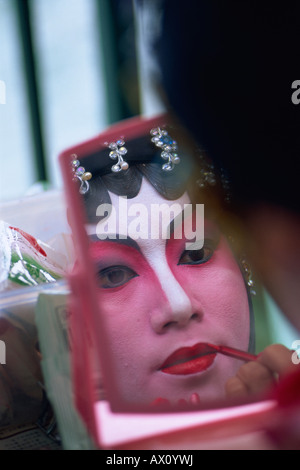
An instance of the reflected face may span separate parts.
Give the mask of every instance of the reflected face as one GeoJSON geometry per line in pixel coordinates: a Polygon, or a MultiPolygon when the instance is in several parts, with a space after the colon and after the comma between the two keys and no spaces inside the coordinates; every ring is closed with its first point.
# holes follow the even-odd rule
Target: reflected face
{"type": "MultiPolygon", "coordinates": [[[[130,226],[126,234],[121,231],[125,228],[117,226],[118,238],[114,240],[97,238],[107,232],[107,220],[91,230],[99,236],[94,236],[91,246],[93,260],[97,263],[99,294],[101,298],[101,307],[111,340],[113,360],[122,397],[129,403],[149,404],[160,398],[167,399],[173,404],[183,399],[188,401],[196,392],[201,401],[224,398],[225,394],[224,385],[227,379],[235,374],[241,364],[238,360],[219,355],[205,354],[205,344],[210,343],[247,350],[250,334],[248,297],[241,272],[225,239],[210,221],[205,221],[205,239],[203,249],[188,250],[185,236],[177,237],[174,233],[168,238],[153,238],[148,223],[148,235],[138,239],[121,239],[120,235],[129,235],[130,226]]],[[[140,192],[136,198],[127,201],[129,211],[133,204],[142,203],[150,209],[153,204],[165,204],[168,208],[175,203],[183,207],[191,201],[186,193],[176,201],[166,201],[144,178],[140,192]]],[[[111,193],[111,198],[118,220],[119,198],[111,193]]]]}

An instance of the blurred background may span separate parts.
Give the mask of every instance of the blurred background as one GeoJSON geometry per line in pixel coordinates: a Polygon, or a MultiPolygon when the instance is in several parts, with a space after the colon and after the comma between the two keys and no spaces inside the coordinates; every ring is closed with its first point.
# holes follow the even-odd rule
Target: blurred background
{"type": "Polygon", "coordinates": [[[61,188],[61,179],[57,159],[58,154],[67,147],[93,137],[114,122],[139,114],[151,115],[163,111],[163,106],[153,89],[148,72],[153,66],[151,55],[147,49],[147,37],[159,27],[159,0],[151,2],[148,15],[140,16],[138,8],[138,0],[80,0],[0,0],[0,203],[17,199],[41,190],[61,188]]]}

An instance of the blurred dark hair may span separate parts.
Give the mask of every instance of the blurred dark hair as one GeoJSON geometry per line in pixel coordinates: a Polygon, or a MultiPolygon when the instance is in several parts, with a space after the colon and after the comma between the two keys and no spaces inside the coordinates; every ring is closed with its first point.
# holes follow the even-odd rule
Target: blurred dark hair
{"type": "Polygon", "coordinates": [[[231,180],[234,202],[242,209],[258,202],[274,203],[299,211],[300,107],[292,103],[292,83],[300,77],[299,45],[300,31],[300,1],[276,2],[256,0],[188,0],[182,3],[171,0],[162,0],[163,10],[163,20],[160,37],[157,42],[155,52],[160,66],[161,82],[171,107],[193,135],[196,141],[201,143],[214,163],[226,170],[231,180]]]}

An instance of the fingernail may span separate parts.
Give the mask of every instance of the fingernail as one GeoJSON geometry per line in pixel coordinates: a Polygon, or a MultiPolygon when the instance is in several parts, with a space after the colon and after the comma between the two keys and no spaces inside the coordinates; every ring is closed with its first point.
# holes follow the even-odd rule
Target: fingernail
{"type": "Polygon", "coordinates": [[[177,403],[177,404],[182,406],[182,405],[186,406],[187,405],[187,401],[184,399],[179,399],[177,403]]]}
{"type": "Polygon", "coordinates": [[[170,405],[170,401],[169,400],[164,398],[159,397],[157,398],[151,402],[151,405],[154,406],[159,406],[157,407],[161,406],[170,405]]]}
{"type": "Polygon", "coordinates": [[[190,403],[196,405],[200,404],[201,402],[200,398],[198,394],[199,393],[193,393],[190,398],[190,403]]]}

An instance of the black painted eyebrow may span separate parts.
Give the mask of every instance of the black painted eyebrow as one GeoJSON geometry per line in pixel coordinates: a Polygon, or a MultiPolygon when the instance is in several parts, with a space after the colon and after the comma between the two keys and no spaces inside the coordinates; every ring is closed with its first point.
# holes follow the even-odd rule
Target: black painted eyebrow
{"type": "MultiPolygon", "coordinates": [[[[126,236],[126,238],[120,238],[121,236],[120,234],[107,234],[114,237],[115,238],[109,238],[107,235],[107,238],[103,239],[97,238],[99,237],[95,234],[91,234],[90,236],[89,234],[89,239],[93,242],[115,242],[122,245],[128,246],[137,250],[141,253],[141,250],[138,244],[135,240],[128,236],[126,236]]],[[[122,237],[124,237],[124,235],[122,235],[122,237]]]]}
{"type": "MultiPolygon", "coordinates": [[[[175,229],[175,221],[177,217],[181,217],[181,221],[183,225],[185,219],[184,214],[184,208],[176,217],[172,219],[169,225],[169,229],[170,239],[175,229]]],[[[217,226],[211,229],[213,232],[212,236],[209,237],[209,239],[217,241],[216,242],[216,246],[219,243],[221,235],[220,228],[216,225],[217,226]]],[[[207,226],[204,220],[204,239],[208,238],[207,235],[207,226]]],[[[192,240],[190,240],[190,243],[192,243],[192,240]]],[[[184,234],[183,237],[184,239],[184,234]]]]}
{"type": "Polygon", "coordinates": [[[178,218],[180,218],[181,222],[181,226],[184,220],[184,209],[182,209],[182,211],[170,221],[169,226],[168,226],[170,238],[174,232],[175,228],[175,220],[178,218]]]}

